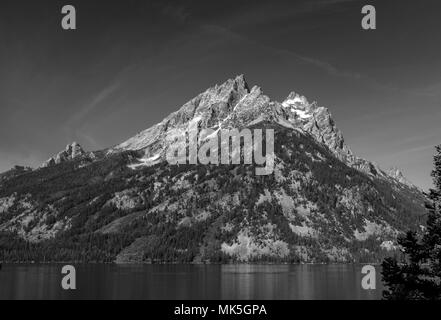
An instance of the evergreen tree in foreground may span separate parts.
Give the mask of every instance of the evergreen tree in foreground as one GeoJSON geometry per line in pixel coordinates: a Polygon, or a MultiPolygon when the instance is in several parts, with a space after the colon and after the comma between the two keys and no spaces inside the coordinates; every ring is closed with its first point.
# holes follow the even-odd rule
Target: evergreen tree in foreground
{"type": "Polygon", "coordinates": [[[413,232],[409,232],[403,237],[399,238],[398,243],[403,249],[406,259],[406,263],[400,264],[394,259],[390,258],[385,259],[382,264],[383,272],[382,270],[383,281],[389,290],[383,292],[384,299],[392,300],[413,299],[436,300],[441,300],[441,145],[436,148],[437,153],[434,158],[435,170],[431,173],[434,179],[435,189],[430,191],[428,195],[429,202],[426,206],[428,211],[427,227],[420,236],[413,232]]]}

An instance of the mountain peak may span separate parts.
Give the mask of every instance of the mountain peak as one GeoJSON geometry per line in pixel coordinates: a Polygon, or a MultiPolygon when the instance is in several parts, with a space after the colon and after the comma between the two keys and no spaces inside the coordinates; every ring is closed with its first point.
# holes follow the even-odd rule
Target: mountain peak
{"type": "Polygon", "coordinates": [[[220,85],[215,85],[214,87],[210,88],[203,93],[202,94],[206,93],[223,96],[222,95],[223,92],[225,96],[232,92],[236,92],[240,95],[244,95],[250,92],[250,88],[246,80],[245,79],[244,75],[239,75],[234,78],[230,79],[229,79],[220,85]]]}
{"type": "Polygon", "coordinates": [[[306,97],[299,94],[293,91],[292,91],[285,100],[282,104],[284,107],[292,105],[298,105],[307,106],[309,105],[308,101],[306,97]]]}
{"type": "Polygon", "coordinates": [[[230,81],[234,81],[233,82],[237,87],[238,88],[242,88],[246,90],[247,91],[249,91],[249,87],[244,75],[242,74],[238,75],[233,79],[230,79],[230,81]]]}
{"type": "Polygon", "coordinates": [[[169,130],[184,127],[191,121],[196,121],[203,127],[211,127],[219,124],[220,122],[231,114],[237,104],[246,96],[253,93],[245,79],[244,75],[239,75],[234,78],[230,79],[219,85],[219,84],[209,88],[186,103],[177,111],[171,114],[161,122],[148,129],[141,132],[116,147],[112,150],[139,150],[148,148],[156,151],[157,148],[152,145],[158,142],[169,130]]]}
{"type": "Polygon", "coordinates": [[[75,142],[71,142],[73,143],[67,145],[65,151],[69,152],[73,154],[80,153],[84,152],[80,144],[74,141],[75,142]]]}
{"type": "Polygon", "coordinates": [[[72,142],[72,143],[67,145],[65,149],[52,157],[45,162],[43,163],[41,167],[48,167],[68,161],[74,160],[83,157],[87,154],[80,145],[76,142],[72,142]]]}
{"type": "MultiPolygon", "coordinates": [[[[370,161],[356,157],[345,142],[342,132],[338,128],[329,110],[325,107],[320,106],[315,102],[310,103],[306,97],[294,91],[281,103],[272,101],[268,96],[264,95],[260,87],[254,86],[250,89],[245,77],[241,74],[218,85],[211,87],[183,105],[179,110],[171,114],[161,122],[142,132],[110,150],[111,153],[120,150],[143,150],[147,159],[155,159],[159,161],[164,156],[167,143],[165,138],[170,131],[175,129],[186,130],[190,123],[201,129],[241,128],[271,121],[292,129],[297,128],[311,135],[318,142],[324,145],[339,159],[349,166],[368,174],[384,178],[391,177],[370,161]]],[[[406,181],[400,177],[394,179],[401,182],[406,181]]]]}
{"type": "Polygon", "coordinates": [[[396,167],[393,167],[389,169],[387,173],[388,175],[396,180],[401,183],[411,187],[414,187],[414,185],[408,180],[400,169],[396,167]]]}

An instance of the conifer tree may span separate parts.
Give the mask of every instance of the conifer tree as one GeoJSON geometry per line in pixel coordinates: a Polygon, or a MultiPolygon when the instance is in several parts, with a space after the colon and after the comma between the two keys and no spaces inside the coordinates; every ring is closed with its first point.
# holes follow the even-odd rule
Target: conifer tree
{"type": "Polygon", "coordinates": [[[435,168],[432,173],[434,181],[435,189],[430,190],[426,207],[428,212],[427,225],[422,234],[418,234],[414,232],[409,232],[403,237],[399,238],[398,243],[402,247],[405,257],[405,262],[399,264],[396,259],[390,258],[385,259],[382,265],[383,269],[382,274],[384,282],[388,290],[384,291],[383,295],[385,299],[394,300],[412,299],[441,300],[441,145],[436,148],[436,154],[434,158],[434,162],[435,168]]]}

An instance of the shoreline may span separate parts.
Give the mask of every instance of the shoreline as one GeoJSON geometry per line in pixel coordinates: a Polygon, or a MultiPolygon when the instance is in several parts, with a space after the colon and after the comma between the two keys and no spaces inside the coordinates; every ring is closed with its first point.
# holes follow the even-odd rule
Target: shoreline
{"type": "Polygon", "coordinates": [[[63,262],[0,262],[0,265],[4,266],[7,265],[64,265],[68,264],[85,265],[103,265],[126,266],[139,266],[162,265],[177,265],[200,266],[224,266],[245,265],[254,266],[265,265],[269,266],[274,265],[291,265],[295,266],[304,265],[381,265],[381,262],[342,262],[320,263],[268,263],[264,262],[260,263],[247,263],[243,262],[237,263],[126,263],[104,262],[84,262],[67,261],[63,262]]]}

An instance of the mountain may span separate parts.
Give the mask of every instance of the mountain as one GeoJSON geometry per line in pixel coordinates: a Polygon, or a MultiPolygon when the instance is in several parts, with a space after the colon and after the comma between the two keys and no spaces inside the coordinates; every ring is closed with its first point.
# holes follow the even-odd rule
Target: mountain
{"type": "Polygon", "coordinates": [[[274,122],[291,129],[299,128],[313,136],[317,142],[326,145],[336,157],[351,167],[371,175],[385,179],[393,179],[401,183],[414,186],[403,177],[396,175],[396,170],[386,172],[380,169],[378,165],[355,156],[346,144],[342,133],[336,126],[331,114],[327,108],[317,106],[317,102],[309,103],[305,97],[292,92],[283,103],[273,102],[256,86],[250,89],[242,74],[234,79],[230,79],[221,85],[210,88],[185,104],[180,110],[170,115],[160,123],[142,132],[113,148],[110,152],[118,152],[122,150],[142,150],[145,154],[141,160],[146,166],[165,160],[165,151],[167,147],[166,136],[173,130],[179,129],[183,130],[196,121],[200,129],[207,128],[218,129],[241,128],[267,120],[274,122]]]}
{"type": "MultiPolygon", "coordinates": [[[[254,262],[267,261],[300,262],[374,262],[396,250],[394,244],[397,234],[409,229],[417,229],[424,221],[424,195],[396,171],[388,174],[373,163],[355,156],[345,142],[328,109],[309,102],[305,97],[292,92],[283,103],[271,100],[258,86],[250,87],[242,75],[204,91],[159,123],[116,146],[105,150],[87,153],[77,144],[69,146],[37,170],[21,173],[0,182],[0,261],[87,261],[146,262],[254,262]],[[172,165],[165,160],[171,142],[169,136],[177,131],[184,132],[190,126],[201,132],[211,128],[210,139],[221,135],[222,130],[245,129],[270,131],[274,129],[274,170],[270,175],[257,176],[255,164],[221,165],[184,164],[172,165]]],[[[210,138],[205,136],[198,144],[202,144],[210,138]]]]}
{"type": "Polygon", "coordinates": [[[411,182],[406,178],[401,170],[397,168],[391,168],[390,170],[389,168],[388,175],[391,177],[396,181],[397,181],[402,184],[406,185],[412,188],[416,188],[412,182],[411,182]]]}
{"type": "Polygon", "coordinates": [[[65,150],[62,151],[52,157],[45,162],[43,163],[41,167],[47,167],[57,165],[62,163],[65,162],[77,159],[85,159],[89,157],[89,156],[77,142],[73,142],[73,143],[66,146],[65,150]]]}
{"type": "Polygon", "coordinates": [[[11,179],[25,173],[27,173],[32,171],[32,168],[20,166],[16,166],[10,170],[6,171],[7,172],[0,173],[0,183],[7,180],[11,179]]]}

